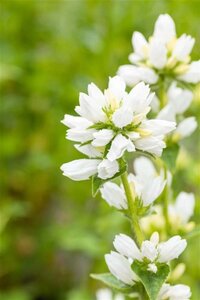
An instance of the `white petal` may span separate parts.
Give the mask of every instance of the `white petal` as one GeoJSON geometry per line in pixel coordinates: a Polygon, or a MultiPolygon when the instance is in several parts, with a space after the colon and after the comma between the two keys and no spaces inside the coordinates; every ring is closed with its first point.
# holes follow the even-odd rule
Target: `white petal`
{"type": "Polygon", "coordinates": [[[192,193],[180,192],[176,199],[175,206],[176,212],[180,217],[183,223],[187,223],[193,214],[194,213],[194,209],[195,201],[194,194],[192,193]]]}
{"type": "Polygon", "coordinates": [[[143,81],[146,83],[152,84],[156,83],[158,79],[158,75],[152,69],[145,67],[139,67],[131,65],[122,65],[118,70],[118,74],[125,80],[126,84],[132,87],[133,86],[141,81],[143,81]]]}
{"type": "Polygon", "coordinates": [[[190,287],[182,284],[177,284],[179,285],[170,286],[170,288],[168,292],[167,296],[169,296],[170,300],[190,300],[188,299],[192,296],[191,295],[190,287]]]}
{"type": "Polygon", "coordinates": [[[112,120],[116,127],[121,128],[129,124],[133,121],[133,112],[128,108],[122,106],[118,109],[116,110],[112,117],[112,120]]]}
{"type": "Polygon", "coordinates": [[[125,194],[123,189],[120,188],[117,184],[110,182],[106,182],[101,189],[100,188],[102,198],[111,206],[113,206],[117,208],[118,209],[127,209],[127,202],[125,194]]]}
{"type": "Polygon", "coordinates": [[[150,152],[148,153],[154,154],[157,156],[161,156],[163,148],[167,147],[166,146],[165,142],[163,140],[163,136],[159,136],[155,137],[151,136],[150,137],[146,137],[139,139],[134,142],[136,148],[140,150],[150,152]]]}
{"type": "Polygon", "coordinates": [[[119,165],[117,161],[111,161],[107,159],[104,159],[98,166],[98,177],[99,177],[103,179],[112,178],[119,170],[119,165]]]}
{"type": "Polygon", "coordinates": [[[107,157],[110,161],[114,161],[119,158],[123,156],[124,152],[127,150],[129,152],[135,151],[135,149],[134,144],[130,141],[132,140],[128,139],[121,134],[118,134],[114,139],[112,142],[109,152],[108,151],[107,157]]]}
{"type": "Polygon", "coordinates": [[[87,142],[93,139],[93,133],[96,131],[93,129],[81,129],[73,128],[68,130],[67,131],[66,138],[69,140],[83,143],[87,142]]]}
{"type": "Polygon", "coordinates": [[[166,47],[160,40],[156,39],[152,39],[150,43],[149,52],[149,56],[150,62],[155,68],[160,69],[164,68],[165,64],[166,66],[167,58],[167,49],[166,47]]]}
{"type": "Polygon", "coordinates": [[[116,77],[109,78],[109,84],[108,88],[112,95],[116,96],[115,97],[118,101],[122,100],[123,97],[125,93],[126,85],[123,79],[119,76],[114,76],[116,77]]]}
{"type": "Polygon", "coordinates": [[[166,182],[163,178],[162,176],[158,176],[155,178],[151,179],[145,184],[143,186],[141,197],[143,204],[144,207],[148,206],[159,197],[163,190],[165,186],[166,182]]]}
{"type": "Polygon", "coordinates": [[[148,182],[149,178],[154,178],[156,174],[157,173],[155,168],[153,164],[150,159],[147,158],[143,156],[142,157],[136,158],[133,165],[136,176],[138,176],[142,178],[148,178],[145,181],[147,180],[148,182]]]}
{"type": "Polygon", "coordinates": [[[178,85],[174,82],[173,82],[168,90],[167,95],[169,100],[169,104],[173,109],[176,114],[181,114],[185,112],[187,110],[191,103],[193,98],[193,93],[190,91],[176,86],[178,85]]]}
{"type": "Polygon", "coordinates": [[[144,82],[141,82],[136,85],[124,99],[124,106],[129,109],[133,111],[131,112],[138,113],[143,113],[145,109],[149,106],[150,102],[152,99],[148,97],[150,90],[149,86],[144,84],[144,82]]]}
{"type": "Polygon", "coordinates": [[[114,135],[114,132],[112,130],[106,129],[101,129],[103,130],[99,130],[99,131],[94,133],[93,136],[94,136],[94,140],[92,141],[92,145],[96,147],[99,147],[107,145],[112,139],[114,135]]]}
{"type": "Polygon", "coordinates": [[[148,48],[148,44],[145,38],[141,33],[136,31],[136,32],[133,33],[132,39],[132,43],[135,53],[142,57],[143,58],[147,57],[146,56],[146,49],[148,48]]]}
{"type": "Polygon", "coordinates": [[[105,121],[106,117],[103,111],[102,110],[102,105],[89,96],[83,93],[80,93],[79,100],[80,106],[77,106],[75,109],[76,112],[81,116],[91,121],[92,122],[101,122],[105,121]]]}
{"type": "Polygon", "coordinates": [[[179,256],[185,249],[187,245],[187,244],[186,240],[180,238],[182,237],[178,236],[174,236],[167,241],[158,245],[158,249],[159,253],[158,261],[162,263],[166,263],[174,259],[179,257],[179,256]]]}
{"type": "Polygon", "coordinates": [[[96,300],[112,300],[112,294],[111,290],[107,289],[101,289],[97,291],[96,296],[96,300]]]}
{"type": "Polygon", "coordinates": [[[176,120],[176,113],[174,108],[173,105],[167,104],[158,114],[156,118],[162,120],[172,121],[175,122],[176,120]]]}
{"type": "Polygon", "coordinates": [[[98,87],[93,83],[92,83],[88,85],[88,95],[100,104],[101,107],[105,105],[106,104],[104,95],[98,87]]]}
{"type": "Polygon", "coordinates": [[[150,240],[156,247],[158,245],[159,241],[159,236],[158,232],[155,232],[151,235],[150,240]]]}
{"type": "Polygon", "coordinates": [[[155,119],[150,119],[152,120],[144,120],[140,126],[140,128],[150,130],[153,136],[164,135],[168,134],[176,128],[176,123],[171,121],[155,119]]]}
{"type": "Polygon", "coordinates": [[[195,42],[195,39],[188,35],[184,34],[179,38],[177,40],[175,46],[173,50],[172,55],[178,59],[180,61],[184,61],[188,56],[191,52],[195,42]]]}
{"type": "Polygon", "coordinates": [[[136,260],[142,261],[142,257],[141,253],[136,244],[130,237],[124,234],[120,234],[115,236],[115,239],[113,243],[116,250],[121,254],[127,257],[128,258],[132,258],[133,260],[137,259],[136,260]]]}
{"type": "Polygon", "coordinates": [[[180,79],[187,82],[196,84],[196,83],[200,82],[200,59],[199,61],[195,61],[190,64],[189,67],[188,71],[184,74],[180,76],[179,75],[179,80],[180,79]]]}
{"type": "Polygon", "coordinates": [[[195,130],[197,127],[197,122],[195,118],[196,117],[189,117],[185,119],[179,123],[175,132],[176,133],[182,138],[184,138],[191,135],[195,130]]]}
{"type": "Polygon", "coordinates": [[[102,157],[102,153],[99,151],[94,147],[90,144],[83,145],[77,144],[74,145],[77,150],[82,153],[86,155],[91,158],[95,158],[102,157]]]}
{"type": "Polygon", "coordinates": [[[60,122],[67,126],[71,128],[85,129],[92,125],[93,125],[93,123],[86,119],[78,116],[74,116],[66,114],[65,113],[64,119],[60,122]]]}
{"type": "Polygon", "coordinates": [[[155,260],[158,254],[158,252],[156,248],[155,244],[150,241],[146,240],[147,241],[142,242],[141,250],[143,257],[144,257],[148,258],[152,263],[155,260]]]}
{"type": "Polygon", "coordinates": [[[157,38],[162,40],[162,41],[167,43],[168,42],[177,35],[176,34],[175,24],[172,18],[167,14],[161,14],[156,21],[154,29],[154,32],[153,36],[157,38]]]}
{"type": "Polygon", "coordinates": [[[128,57],[129,61],[133,64],[136,64],[142,60],[142,57],[134,53],[131,53],[128,57]]]}
{"type": "Polygon", "coordinates": [[[68,163],[66,163],[61,166],[61,170],[63,171],[63,175],[68,177],[76,181],[86,180],[89,179],[90,176],[94,175],[97,171],[98,164],[102,161],[101,160],[95,159],[78,159],[80,160],[75,160],[68,163]]]}
{"type": "Polygon", "coordinates": [[[131,269],[129,261],[123,256],[119,254],[116,252],[112,251],[111,254],[109,254],[105,255],[105,259],[108,267],[111,273],[118,279],[126,284],[131,285],[131,286],[135,284],[136,276],[132,270],[131,269]]]}

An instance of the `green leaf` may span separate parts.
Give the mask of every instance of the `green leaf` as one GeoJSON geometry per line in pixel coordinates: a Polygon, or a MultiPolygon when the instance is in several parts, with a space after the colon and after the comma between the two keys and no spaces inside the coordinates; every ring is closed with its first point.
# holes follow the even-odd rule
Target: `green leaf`
{"type": "Polygon", "coordinates": [[[178,157],[179,149],[180,148],[179,145],[174,143],[175,144],[172,144],[166,148],[164,150],[162,156],[162,158],[166,164],[169,170],[172,172],[175,170],[177,157],[178,157]]]}
{"type": "Polygon", "coordinates": [[[99,178],[97,175],[94,175],[92,178],[92,193],[93,197],[95,197],[99,190],[102,185],[108,181],[109,181],[115,178],[120,176],[121,175],[127,170],[127,166],[126,162],[122,159],[121,159],[118,161],[119,165],[119,172],[116,173],[112,178],[104,179],[99,178]]]}
{"type": "Polygon", "coordinates": [[[167,264],[163,264],[157,265],[158,269],[157,273],[154,273],[147,270],[147,265],[143,265],[145,264],[137,261],[134,261],[132,265],[133,270],[137,275],[144,286],[147,293],[150,299],[151,300],[156,300],[159,292],[168,275],[170,270],[168,265],[167,264]]]}
{"type": "Polygon", "coordinates": [[[130,293],[134,291],[133,289],[134,288],[130,286],[125,284],[116,278],[110,273],[104,273],[100,274],[90,274],[90,276],[94,279],[100,280],[102,282],[111,288],[112,288],[118,291],[125,293],[130,293]]]}

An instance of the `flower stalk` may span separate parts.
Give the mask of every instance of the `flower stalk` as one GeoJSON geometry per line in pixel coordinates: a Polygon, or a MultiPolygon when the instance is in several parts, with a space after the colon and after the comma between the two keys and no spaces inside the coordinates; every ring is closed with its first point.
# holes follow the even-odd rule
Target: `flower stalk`
{"type": "Polygon", "coordinates": [[[128,173],[126,172],[121,175],[121,177],[122,183],[124,188],[127,199],[128,205],[129,215],[131,219],[131,223],[133,232],[135,237],[135,239],[138,245],[141,245],[142,241],[144,240],[143,233],[140,227],[139,220],[139,218],[136,212],[135,199],[135,195],[133,187],[132,189],[131,187],[128,180],[128,173]]]}

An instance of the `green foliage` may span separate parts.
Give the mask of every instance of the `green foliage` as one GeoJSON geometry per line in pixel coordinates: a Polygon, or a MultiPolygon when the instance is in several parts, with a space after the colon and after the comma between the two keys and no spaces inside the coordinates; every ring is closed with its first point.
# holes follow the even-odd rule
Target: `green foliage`
{"type": "Polygon", "coordinates": [[[125,284],[119,280],[115,278],[112,274],[108,273],[104,273],[102,274],[91,274],[90,276],[94,279],[99,280],[105,284],[109,287],[118,291],[121,292],[128,294],[134,292],[134,287],[130,287],[130,286],[125,284]]]}
{"type": "Polygon", "coordinates": [[[137,275],[143,284],[145,288],[150,300],[156,300],[159,292],[168,275],[170,270],[168,265],[164,264],[157,266],[159,270],[155,273],[151,272],[147,270],[147,266],[137,261],[134,261],[132,265],[133,270],[137,275]]]}
{"type": "Polygon", "coordinates": [[[176,167],[176,163],[179,151],[180,148],[178,144],[173,143],[165,148],[162,155],[162,158],[166,164],[167,168],[172,172],[174,172],[176,167]]]}

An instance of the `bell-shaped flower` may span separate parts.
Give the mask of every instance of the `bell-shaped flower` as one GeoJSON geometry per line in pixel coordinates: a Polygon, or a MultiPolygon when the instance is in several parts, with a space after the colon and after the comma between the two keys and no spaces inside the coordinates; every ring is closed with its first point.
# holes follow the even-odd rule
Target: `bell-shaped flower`
{"type": "Polygon", "coordinates": [[[120,293],[116,294],[113,298],[113,294],[111,290],[106,288],[105,289],[101,289],[96,292],[96,300],[125,300],[125,296],[124,298],[123,294],[118,294],[120,293]]]}
{"type": "Polygon", "coordinates": [[[170,204],[168,210],[169,217],[170,221],[172,224],[176,223],[184,225],[185,224],[189,221],[192,216],[194,212],[195,201],[194,194],[192,193],[181,192],[177,197],[174,204],[170,204]]]}
{"type": "Polygon", "coordinates": [[[105,257],[106,263],[111,273],[119,280],[126,284],[131,285],[131,286],[135,284],[136,283],[134,282],[138,280],[136,275],[132,270],[130,261],[122,255],[112,250],[110,254],[106,254],[105,257]]]}
{"type": "Polygon", "coordinates": [[[85,180],[89,179],[92,175],[98,174],[98,177],[102,179],[106,179],[111,178],[119,171],[119,166],[117,161],[112,162],[106,159],[100,160],[102,159],[79,159],[63,164],[61,167],[62,172],[63,170],[63,175],[68,177],[73,180],[78,181],[85,180]]]}
{"type": "Polygon", "coordinates": [[[186,248],[187,242],[179,236],[175,236],[169,239],[168,241],[159,243],[159,235],[156,231],[151,235],[150,240],[143,241],[140,248],[136,244],[133,239],[123,234],[117,235],[114,240],[113,244],[117,252],[113,252],[107,255],[117,257],[115,263],[111,263],[106,260],[108,266],[112,274],[125,283],[130,284],[132,280],[137,280],[137,278],[133,278],[132,270],[130,266],[134,260],[138,261],[143,262],[149,272],[157,273],[158,268],[160,263],[168,263],[172,260],[179,257],[179,256],[184,250],[186,248]],[[125,261],[123,267],[125,271],[123,273],[123,279],[119,277],[122,272],[120,266],[121,261],[125,261]],[[124,267],[126,263],[128,267],[124,267]],[[126,273],[127,277],[125,277],[126,273]]]}
{"type": "MultiPolygon", "coordinates": [[[[129,182],[136,194],[136,196],[141,202],[143,207],[147,207],[153,203],[159,196],[162,192],[166,183],[166,179],[165,181],[163,171],[160,172],[160,176],[157,172],[152,162],[148,158],[144,157],[142,157],[135,159],[134,164],[135,174],[129,174],[128,178],[129,182]]],[[[103,185],[104,186],[100,189],[102,197],[110,206],[114,206],[118,209],[127,209],[128,207],[126,196],[123,187],[116,184],[112,182],[108,182],[103,185]]]]}
{"type": "Polygon", "coordinates": [[[176,35],[176,30],[174,20],[167,14],[161,14],[156,21],[153,34],[147,42],[146,38],[139,32],[134,32],[132,38],[133,53],[129,54],[129,59],[132,65],[124,65],[119,68],[118,74],[123,77],[126,82],[129,86],[133,86],[143,80],[145,83],[154,84],[158,82],[161,77],[168,77],[171,81],[171,77],[175,80],[192,83],[198,83],[200,80],[200,61],[189,62],[191,61],[190,55],[195,42],[194,38],[188,35],[184,34],[178,38],[176,35]]]}
{"type": "Polygon", "coordinates": [[[124,80],[119,75],[109,79],[108,89],[103,92],[93,83],[88,85],[88,94],[80,93],[79,104],[75,109],[79,116],[65,115],[64,119],[62,123],[69,127],[66,137],[70,140],[77,142],[76,149],[92,158],[96,158],[103,157],[113,161],[117,160],[123,156],[125,152],[133,152],[138,149],[144,151],[160,156],[165,145],[164,139],[167,134],[175,129],[176,125],[175,122],[159,120],[148,120],[147,115],[151,109],[150,105],[154,95],[150,93],[149,86],[142,82],[137,85],[128,93],[125,91],[126,87],[124,80]]]}
{"type": "Polygon", "coordinates": [[[161,288],[160,292],[159,292],[157,300],[189,300],[192,294],[191,293],[190,287],[186,285],[180,284],[174,285],[174,286],[165,283],[161,288]]]}

